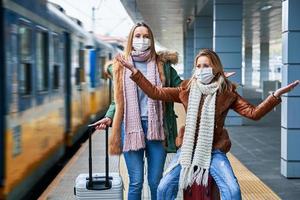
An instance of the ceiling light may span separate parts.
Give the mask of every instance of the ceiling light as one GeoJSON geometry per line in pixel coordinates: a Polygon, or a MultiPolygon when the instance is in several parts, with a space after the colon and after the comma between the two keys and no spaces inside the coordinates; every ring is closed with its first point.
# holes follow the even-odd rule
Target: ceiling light
{"type": "Polygon", "coordinates": [[[191,23],[192,20],[191,17],[188,17],[186,21],[187,24],[191,23]]]}
{"type": "Polygon", "coordinates": [[[261,6],[261,11],[265,11],[271,9],[273,7],[270,5],[266,5],[262,7],[261,6]]]}

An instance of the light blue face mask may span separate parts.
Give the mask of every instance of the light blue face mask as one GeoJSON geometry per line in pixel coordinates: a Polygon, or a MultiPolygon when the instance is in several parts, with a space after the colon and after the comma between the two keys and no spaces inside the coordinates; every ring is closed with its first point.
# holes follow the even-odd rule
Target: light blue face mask
{"type": "Polygon", "coordinates": [[[142,52],[146,50],[150,47],[151,43],[150,39],[146,38],[140,38],[134,37],[133,40],[132,45],[134,49],[134,50],[142,52]]]}
{"type": "Polygon", "coordinates": [[[206,84],[208,84],[213,80],[214,76],[213,72],[212,67],[208,67],[204,68],[196,68],[195,70],[194,77],[198,79],[201,83],[206,84]]]}

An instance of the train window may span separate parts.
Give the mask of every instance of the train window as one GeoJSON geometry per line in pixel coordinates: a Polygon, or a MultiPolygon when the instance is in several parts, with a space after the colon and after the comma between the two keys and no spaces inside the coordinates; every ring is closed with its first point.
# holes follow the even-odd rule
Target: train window
{"type": "Polygon", "coordinates": [[[84,68],[84,61],[85,63],[84,58],[84,53],[85,53],[83,49],[80,49],[79,52],[79,66],[80,68],[84,68]]]}
{"type": "Polygon", "coordinates": [[[19,36],[19,40],[20,60],[20,79],[19,77],[20,85],[20,90],[21,94],[26,95],[27,95],[31,94],[32,90],[32,83],[31,79],[32,65],[31,51],[32,47],[31,45],[32,41],[32,30],[28,27],[24,25],[20,25],[18,29],[19,36]]]}
{"type": "Polygon", "coordinates": [[[80,82],[85,82],[85,51],[84,49],[80,49],[79,52],[79,60],[80,76],[80,82]]]}
{"type": "Polygon", "coordinates": [[[76,67],[75,70],[75,83],[76,85],[80,85],[80,84],[81,80],[80,82],[81,78],[81,69],[78,67],[76,67]]]}
{"type": "Polygon", "coordinates": [[[31,75],[32,67],[31,63],[21,63],[21,67],[20,80],[20,89],[22,94],[27,95],[31,94],[32,88],[31,75]]]}
{"type": "Polygon", "coordinates": [[[106,63],[106,57],[105,56],[101,56],[100,59],[101,73],[101,78],[105,78],[106,76],[105,77],[105,72],[104,69],[105,71],[104,67],[106,63]]]}
{"type": "Polygon", "coordinates": [[[53,35],[53,51],[54,61],[55,63],[59,63],[59,39],[57,35],[53,35]]]}
{"type": "Polygon", "coordinates": [[[47,32],[37,31],[36,40],[36,59],[37,79],[37,87],[38,91],[44,91],[48,90],[48,70],[48,41],[47,32]]]}
{"type": "Polygon", "coordinates": [[[53,89],[58,89],[59,87],[59,71],[60,67],[58,65],[54,65],[53,68],[53,89]]]}
{"type": "Polygon", "coordinates": [[[60,84],[59,79],[60,81],[60,67],[59,62],[60,64],[59,53],[60,49],[59,48],[59,37],[58,39],[57,35],[53,35],[53,57],[54,55],[53,62],[54,62],[53,67],[53,89],[58,89],[60,84]]]}

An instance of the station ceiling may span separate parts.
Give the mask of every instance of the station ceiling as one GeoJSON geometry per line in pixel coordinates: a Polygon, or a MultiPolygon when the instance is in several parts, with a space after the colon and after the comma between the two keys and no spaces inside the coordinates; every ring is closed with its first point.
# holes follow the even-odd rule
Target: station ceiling
{"type": "MultiPolygon", "coordinates": [[[[167,0],[163,1],[159,0],[120,0],[134,21],[145,21],[153,30],[155,38],[160,44],[168,49],[175,50],[179,52],[182,56],[183,48],[183,35],[188,23],[189,18],[193,21],[194,17],[196,14],[205,12],[206,15],[213,15],[213,0],[167,0]]],[[[248,46],[262,42],[268,43],[267,42],[281,39],[281,26],[282,22],[281,1],[275,0],[243,0],[243,45],[248,46]]]]}

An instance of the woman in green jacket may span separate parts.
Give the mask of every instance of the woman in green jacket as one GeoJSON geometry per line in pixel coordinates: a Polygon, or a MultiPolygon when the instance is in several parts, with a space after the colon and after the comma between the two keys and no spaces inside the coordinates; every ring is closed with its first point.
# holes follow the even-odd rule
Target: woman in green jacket
{"type": "MultiPolygon", "coordinates": [[[[150,99],[137,86],[128,76],[132,73],[122,66],[120,62],[115,59],[113,65],[109,69],[114,80],[114,100],[106,114],[105,118],[95,123],[97,129],[103,129],[112,124],[112,132],[109,143],[110,154],[120,154],[123,152],[130,179],[129,188],[128,199],[141,199],[141,193],[143,184],[144,172],[144,154],[146,153],[148,168],[148,181],[151,192],[151,199],[156,199],[157,188],[161,178],[166,156],[166,152],[176,152],[175,139],[177,135],[177,131],[176,116],[174,110],[174,104],[150,99]]],[[[177,64],[178,58],[177,53],[164,52],[160,53],[156,53],[154,43],[154,38],[151,30],[145,23],[137,23],[132,29],[129,35],[127,45],[124,54],[125,59],[132,64],[151,80],[152,83],[160,87],[178,87],[182,81],[175,70],[170,64],[177,64]]]]}

